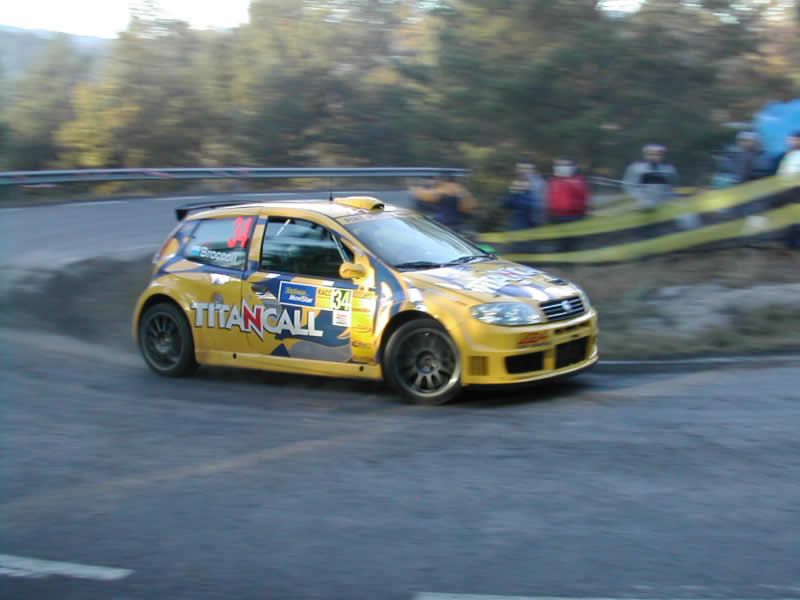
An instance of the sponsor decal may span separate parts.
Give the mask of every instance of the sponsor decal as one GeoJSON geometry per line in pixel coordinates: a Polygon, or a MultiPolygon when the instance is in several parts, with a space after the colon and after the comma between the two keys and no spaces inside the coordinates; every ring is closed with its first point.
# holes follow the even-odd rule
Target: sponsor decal
{"type": "Polygon", "coordinates": [[[495,294],[502,293],[510,296],[529,297],[542,301],[548,300],[549,296],[537,286],[531,275],[538,273],[534,270],[522,267],[518,268],[510,267],[487,272],[468,270],[460,267],[454,271],[448,270],[439,279],[440,285],[451,289],[466,290],[480,293],[495,294]]]}
{"type": "Polygon", "coordinates": [[[329,310],[340,311],[348,311],[352,309],[353,290],[337,288],[321,288],[317,291],[319,295],[317,307],[329,310]]]}
{"type": "Polygon", "coordinates": [[[376,311],[377,297],[375,293],[362,290],[354,290],[352,310],[351,308],[352,319],[351,328],[361,331],[368,331],[372,329],[376,311]]]}
{"type": "Polygon", "coordinates": [[[245,256],[241,250],[229,251],[214,250],[205,246],[191,246],[189,253],[190,256],[212,261],[219,264],[232,267],[239,266],[244,264],[245,256]]]}
{"type": "Polygon", "coordinates": [[[316,314],[308,311],[307,322],[303,325],[303,311],[294,308],[288,309],[258,305],[252,307],[243,299],[241,306],[218,303],[193,303],[192,308],[195,312],[195,327],[201,327],[226,329],[230,330],[236,327],[241,331],[254,333],[263,340],[264,331],[275,335],[287,333],[293,336],[322,337],[324,332],[316,328],[316,314]]]}
{"type": "Polygon", "coordinates": [[[234,278],[227,275],[216,273],[211,273],[210,277],[212,285],[223,285],[231,281],[235,280],[234,278]]]}
{"type": "Polygon", "coordinates": [[[279,303],[287,305],[305,307],[315,307],[317,302],[317,286],[302,284],[297,284],[289,282],[281,282],[279,294],[279,303]]]}
{"type": "Polygon", "coordinates": [[[422,292],[418,288],[412,287],[408,287],[408,300],[413,303],[422,303],[424,300],[422,292]]]}
{"type": "Polygon", "coordinates": [[[334,326],[343,327],[350,327],[351,323],[351,312],[347,311],[340,311],[336,310],[333,311],[332,322],[334,326]]]}
{"type": "Polygon", "coordinates": [[[518,342],[518,347],[529,346],[539,344],[545,342],[549,337],[549,332],[545,331],[539,331],[537,332],[530,332],[522,335],[518,342]]]}
{"type": "Polygon", "coordinates": [[[307,307],[333,311],[351,311],[353,302],[353,290],[340,288],[326,287],[282,281],[280,285],[279,300],[281,304],[295,306],[307,307]]]}
{"type": "Polygon", "coordinates": [[[533,276],[541,274],[541,272],[533,268],[522,266],[508,266],[497,270],[496,273],[506,276],[511,279],[516,278],[529,278],[533,276]]]}

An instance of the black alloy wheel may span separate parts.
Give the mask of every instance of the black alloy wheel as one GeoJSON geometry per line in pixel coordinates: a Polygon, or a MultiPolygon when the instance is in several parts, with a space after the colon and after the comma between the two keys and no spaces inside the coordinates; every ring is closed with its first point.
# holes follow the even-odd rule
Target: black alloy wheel
{"type": "Polygon", "coordinates": [[[433,405],[444,404],[457,396],[461,389],[461,364],[457,349],[447,332],[434,319],[415,319],[400,326],[392,335],[387,344],[384,359],[384,371],[387,381],[398,391],[414,403],[433,405]]]}
{"type": "Polygon", "coordinates": [[[189,325],[182,311],[175,305],[168,303],[159,303],[148,308],[140,319],[139,328],[139,346],[145,360],[149,367],[159,374],[174,377],[184,376],[192,372],[196,366],[193,340],[189,325]]]}

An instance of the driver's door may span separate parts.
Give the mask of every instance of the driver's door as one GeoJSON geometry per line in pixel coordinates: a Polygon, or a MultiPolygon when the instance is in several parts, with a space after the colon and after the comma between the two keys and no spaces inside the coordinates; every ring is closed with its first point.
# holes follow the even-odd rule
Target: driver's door
{"type": "Polygon", "coordinates": [[[270,216],[265,224],[260,257],[255,270],[246,274],[242,292],[245,300],[251,307],[262,306],[262,335],[249,336],[251,352],[264,356],[287,357],[341,363],[354,362],[352,327],[355,313],[356,324],[364,321],[361,287],[354,281],[341,278],[339,271],[342,264],[353,260],[353,253],[344,245],[339,237],[320,224],[309,220],[294,217],[270,216]]]}

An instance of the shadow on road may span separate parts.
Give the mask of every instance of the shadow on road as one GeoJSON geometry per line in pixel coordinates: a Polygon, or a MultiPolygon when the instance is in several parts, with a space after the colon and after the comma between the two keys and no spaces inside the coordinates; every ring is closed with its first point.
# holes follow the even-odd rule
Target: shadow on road
{"type": "MultiPolygon", "coordinates": [[[[253,370],[218,368],[207,367],[199,370],[195,376],[207,381],[258,384],[296,393],[317,391],[344,396],[348,396],[354,400],[368,398],[373,401],[382,398],[389,404],[404,405],[409,404],[387,385],[379,381],[350,380],[287,374],[253,370]]],[[[519,385],[512,388],[497,386],[468,387],[457,400],[443,406],[425,407],[429,410],[440,410],[445,411],[450,408],[463,408],[496,409],[524,404],[554,402],[566,399],[589,389],[592,385],[578,378],[569,378],[557,381],[549,381],[519,385]]]]}
{"type": "Polygon", "coordinates": [[[585,391],[591,387],[588,382],[579,378],[571,378],[555,381],[536,382],[507,388],[479,387],[467,389],[458,403],[454,404],[471,408],[486,409],[496,409],[526,404],[555,402],[562,401],[585,391]]]}
{"type": "MultiPolygon", "coordinates": [[[[413,407],[382,382],[295,375],[253,370],[212,367],[201,367],[192,378],[180,380],[166,380],[144,369],[141,374],[149,387],[156,386],[175,393],[176,399],[194,402],[272,408],[279,402],[282,409],[321,407],[343,413],[357,413],[390,407],[413,407]]],[[[460,409],[494,410],[529,404],[554,403],[572,398],[590,388],[590,384],[578,378],[554,382],[548,382],[517,387],[512,390],[496,387],[467,388],[458,399],[444,406],[416,406],[428,416],[446,416],[460,409]]],[[[414,409],[409,415],[418,413],[414,409]]]]}

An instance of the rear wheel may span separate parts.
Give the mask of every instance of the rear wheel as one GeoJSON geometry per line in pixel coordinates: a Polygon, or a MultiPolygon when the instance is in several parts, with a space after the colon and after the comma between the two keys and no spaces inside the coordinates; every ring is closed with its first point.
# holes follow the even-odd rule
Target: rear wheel
{"type": "Polygon", "coordinates": [[[168,303],[160,303],[152,306],[146,310],[140,320],[138,332],[140,350],[148,366],[160,375],[178,377],[188,375],[197,367],[191,330],[184,314],[176,305],[168,303]]]}
{"type": "Polygon", "coordinates": [[[411,401],[417,404],[437,405],[446,403],[456,397],[461,389],[461,363],[456,346],[445,330],[433,319],[416,319],[400,326],[392,335],[388,341],[383,362],[385,378],[389,384],[411,401]]]}

